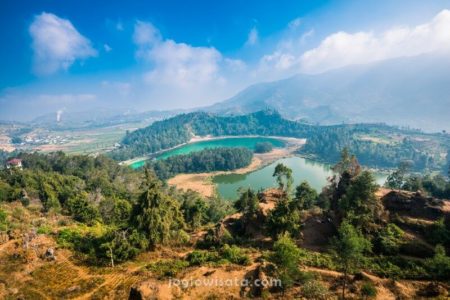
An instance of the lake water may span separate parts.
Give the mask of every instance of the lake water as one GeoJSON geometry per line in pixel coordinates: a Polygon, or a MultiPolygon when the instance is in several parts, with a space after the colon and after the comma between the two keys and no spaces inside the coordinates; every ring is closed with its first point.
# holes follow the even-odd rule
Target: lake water
{"type": "MultiPolygon", "coordinates": [[[[276,148],[280,148],[285,146],[285,142],[281,140],[275,138],[261,137],[242,137],[240,138],[227,138],[211,140],[203,141],[187,144],[177,148],[170,150],[164,152],[157,156],[156,159],[164,159],[176,155],[188,154],[192,152],[200,151],[207,148],[230,147],[245,147],[253,150],[256,144],[260,142],[269,142],[276,148]]],[[[145,166],[146,160],[138,161],[130,165],[131,168],[135,169],[145,166]]]]}
{"type": "MultiPolygon", "coordinates": [[[[298,185],[301,181],[307,181],[315,189],[319,192],[328,183],[327,178],[333,174],[329,166],[299,157],[291,157],[278,160],[271,164],[253,172],[246,174],[237,174],[219,175],[214,177],[213,181],[217,186],[217,191],[220,196],[229,200],[235,200],[238,196],[238,190],[240,187],[247,188],[249,187],[255,190],[278,186],[273,175],[276,164],[282,163],[293,170],[294,186],[298,185]]],[[[375,173],[375,178],[379,184],[383,184],[386,178],[386,175],[375,173]]]]}

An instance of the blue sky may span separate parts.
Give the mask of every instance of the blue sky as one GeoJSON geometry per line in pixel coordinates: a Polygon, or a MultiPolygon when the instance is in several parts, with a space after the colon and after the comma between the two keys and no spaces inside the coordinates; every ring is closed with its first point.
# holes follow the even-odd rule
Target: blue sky
{"type": "Polygon", "coordinates": [[[59,110],[72,111],[104,107],[120,111],[186,108],[207,105],[230,97],[252,83],[281,79],[300,72],[317,73],[355,63],[363,63],[448,49],[446,32],[450,32],[450,1],[236,1],[137,1],[7,0],[2,2],[0,13],[0,35],[3,42],[0,48],[0,119],[29,119],[38,115],[59,110]]]}

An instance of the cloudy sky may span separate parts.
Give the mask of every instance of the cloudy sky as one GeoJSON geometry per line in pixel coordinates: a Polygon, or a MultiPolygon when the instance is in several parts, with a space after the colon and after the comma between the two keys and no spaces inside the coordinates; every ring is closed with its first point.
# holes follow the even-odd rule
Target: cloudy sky
{"type": "Polygon", "coordinates": [[[0,35],[2,42],[0,49],[0,120],[27,120],[41,114],[59,110],[76,111],[104,108],[120,111],[138,111],[196,107],[210,104],[230,97],[250,84],[285,78],[297,73],[318,73],[352,64],[362,64],[398,57],[419,55],[425,53],[450,50],[450,1],[379,0],[375,1],[294,1],[146,1],[28,0],[4,0],[0,12],[0,35]]]}

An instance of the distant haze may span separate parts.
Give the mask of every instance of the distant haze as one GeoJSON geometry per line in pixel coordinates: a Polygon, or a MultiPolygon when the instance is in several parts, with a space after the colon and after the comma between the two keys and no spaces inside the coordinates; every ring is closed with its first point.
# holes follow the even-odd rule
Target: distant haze
{"type": "Polygon", "coordinates": [[[300,74],[284,80],[253,85],[229,99],[203,109],[208,111],[222,113],[245,113],[273,107],[286,117],[294,119],[304,119],[314,123],[333,124],[344,122],[383,122],[389,124],[405,126],[432,131],[450,130],[450,57],[435,53],[413,57],[394,59],[367,65],[346,67],[316,75],[310,75],[300,74]]]}

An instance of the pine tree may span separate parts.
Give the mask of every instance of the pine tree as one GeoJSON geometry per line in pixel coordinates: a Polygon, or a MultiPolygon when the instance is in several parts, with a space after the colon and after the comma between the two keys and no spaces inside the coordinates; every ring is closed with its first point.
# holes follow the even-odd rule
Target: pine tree
{"type": "Polygon", "coordinates": [[[354,225],[364,229],[366,231],[370,231],[375,223],[377,223],[381,217],[383,207],[377,198],[375,194],[378,189],[378,186],[372,174],[368,171],[364,171],[355,178],[354,178],[347,189],[346,193],[339,201],[338,207],[339,207],[338,213],[343,218],[348,218],[354,225]]]}
{"type": "Polygon", "coordinates": [[[240,198],[236,201],[235,206],[236,209],[243,214],[243,224],[245,228],[250,224],[256,220],[259,210],[259,201],[258,196],[252,189],[248,188],[247,190],[242,191],[240,198]]]}
{"type": "Polygon", "coordinates": [[[334,258],[340,269],[344,274],[342,292],[342,298],[345,299],[345,294],[348,274],[357,271],[363,261],[365,252],[370,251],[371,247],[370,242],[363,237],[362,233],[355,228],[352,224],[345,219],[340,226],[338,232],[338,236],[333,238],[331,244],[331,251],[334,258]]]}
{"type": "Polygon", "coordinates": [[[294,200],[294,204],[299,210],[308,209],[310,208],[316,203],[318,196],[317,192],[310,186],[308,182],[304,181],[300,184],[300,185],[296,187],[296,190],[294,200]]]}
{"type": "Polygon", "coordinates": [[[171,241],[171,238],[175,237],[185,226],[183,217],[180,211],[179,204],[176,200],[165,194],[159,181],[154,178],[147,170],[146,175],[147,179],[145,184],[146,189],[139,198],[137,203],[134,208],[132,216],[132,220],[138,230],[144,233],[148,239],[150,247],[154,247],[159,244],[165,244],[171,241]]]}

